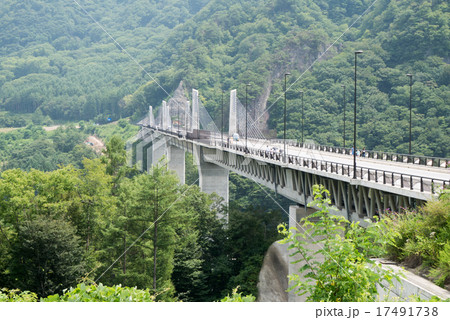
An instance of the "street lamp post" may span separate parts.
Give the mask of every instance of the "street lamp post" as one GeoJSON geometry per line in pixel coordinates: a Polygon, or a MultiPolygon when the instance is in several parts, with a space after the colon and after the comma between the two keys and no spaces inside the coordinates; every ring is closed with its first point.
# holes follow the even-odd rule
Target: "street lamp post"
{"type": "Polygon", "coordinates": [[[345,91],[345,85],[341,85],[341,86],[343,89],[343,124],[343,147],[345,150],[346,140],[346,108],[345,91]]]}
{"type": "Polygon", "coordinates": [[[410,79],[410,84],[409,82],[410,87],[410,91],[409,108],[409,153],[411,156],[411,149],[412,131],[412,76],[414,75],[410,74],[406,74],[410,79]]]}
{"type": "Polygon", "coordinates": [[[354,80],[354,128],[353,155],[353,179],[356,179],[356,128],[356,116],[357,96],[357,55],[363,53],[363,51],[362,50],[358,50],[356,51],[355,52],[355,64],[354,73],[355,71],[354,80]]]}
{"type": "Polygon", "coordinates": [[[284,158],[284,162],[286,162],[286,90],[287,92],[286,80],[287,76],[291,74],[289,72],[285,73],[285,81],[284,92],[284,154],[283,152],[284,158]]]}
{"type": "Polygon", "coordinates": [[[301,95],[302,107],[302,123],[301,140],[301,147],[303,147],[304,141],[304,106],[303,91],[300,91],[301,95]]]}
{"type": "Polygon", "coordinates": [[[247,101],[248,91],[248,87],[252,85],[251,84],[247,84],[246,86],[246,90],[245,107],[246,111],[245,122],[245,153],[249,152],[248,151],[248,142],[247,129],[248,123],[247,119],[248,115],[248,108],[247,101]]]}
{"type": "Polygon", "coordinates": [[[224,103],[223,99],[224,93],[222,89],[221,91],[222,95],[221,100],[221,114],[222,112],[221,117],[222,115],[221,124],[221,140],[222,148],[224,145],[223,137],[224,125],[224,114],[223,110],[224,104],[222,103],[224,103]]]}

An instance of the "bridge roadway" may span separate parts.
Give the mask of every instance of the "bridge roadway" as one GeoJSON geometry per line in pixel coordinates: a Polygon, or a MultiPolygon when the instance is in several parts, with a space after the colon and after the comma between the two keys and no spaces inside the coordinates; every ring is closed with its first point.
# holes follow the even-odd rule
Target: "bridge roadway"
{"type": "MultiPolygon", "coordinates": [[[[357,157],[356,168],[357,179],[353,179],[353,156],[341,153],[315,150],[310,148],[286,145],[287,157],[283,157],[284,142],[267,140],[242,139],[238,141],[229,141],[225,136],[223,143],[220,135],[216,134],[206,139],[194,139],[168,131],[143,126],[143,130],[154,137],[160,134],[165,137],[168,146],[196,153],[196,157],[202,160],[198,162],[199,168],[211,164],[247,177],[283,195],[299,204],[304,205],[312,200],[312,184],[322,183],[332,194],[332,203],[345,215],[355,215],[361,217],[370,217],[389,208],[396,210],[402,207],[414,206],[430,199],[438,190],[450,185],[450,168],[438,167],[361,157],[357,157]]],[[[223,184],[220,179],[212,178],[210,184],[223,184]]],[[[448,159],[443,159],[443,165],[447,164],[448,159]]],[[[228,193],[224,194],[224,199],[228,200],[228,193]]]]}
{"type": "MultiPolygon", "coordinates": [[[[417,165],[410,163],[395,162],[378,159],[373,159],[360,156],[356,156],[356,164],[357,170],[361,168],[366,168],[383,172],[393,172],[398,174],[402,174],[410,176],[421,177],[425,179],[441,180],[446,181],[450,184],[450,169],[437,167],[417,165]]],[[[349,155],[332,152],[314,150],[307,148],[292,146],[286,146],[286,150],[288,155],[330,162],[340,163],[349,166],[353,166],[353,155],[349,155]]],[[[265,150],[265,146],[269,146],[269,148],[276,147],[280,150],[284,150],[284,145],[280,143],[275,143],[268,145],[261,145],[262,141],[255,141],[251,142],[249,139],[249,146],[257,149],[261,149],[265,150]]],[[[238,145],[245,146],[245,144],[241,140],[238,145]]]]}
{"type": "MultiPolygon", "coordinates": [[[[422,192],[431,191],[431,182],[436,188],[441,188],[444,186],[450,186],[450,169],[441,167],[418,165],[411,163],[406,163],[379,159],[375,159],[357,156],[356,163],[357,178],[361,179],[361,169],[363,172],[362,179],[368,180],[368,171],[372,171],[371,177],[377,172],[381,177],[383,173],[388,173],[392,178],[392,173],[396,176],[401,175],[408,178],[412,177],[414,182],[419,184],[422,179],[422,192]]],[[[244,138],[237,141],[230,140],[229,144],[224,140],[223,145],[221,137],[213,137],[208,140],[197,140],[201,143],[221,149],[236,150],[240,150],[245,154],[247,148],[249,156],[258,156],[266,161],[270,159],[274,160],[279,163],[287,163],[283,156],[285,144],[278,142],[273,142],[269,140],[263,140],[249,139],[246,143],[244,138]],[[272,151],[274,147],[278,151],[272,151]],[[277,153],[277,157],[273,156],[277,153]]],[[[309,148],[293,146],[286,144],[286,152],[288,157],[319,161],[323,163],[336,164],[340,167],[348,168],[349,176],[353,178],[353,155],[349,155],[340,153],[315,150],[309,148]]],[[[413,186],[413,189],[419,189],[421,185],[413,186]]],[[[430,198],[425,195],[424,200],[430,198]]],[[[409,183],[407,187],[411,190],[409,183]]],[[[292,164],[292,162],[286,165],[292,164]]]]}

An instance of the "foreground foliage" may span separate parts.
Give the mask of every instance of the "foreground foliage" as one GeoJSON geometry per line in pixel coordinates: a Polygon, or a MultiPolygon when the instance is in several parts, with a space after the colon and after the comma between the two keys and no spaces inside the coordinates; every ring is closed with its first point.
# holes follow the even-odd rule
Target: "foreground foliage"
{"type": "Polygon", "coordinates": [[[221,302],[253,302],[257,299],[252,295],[249,295],[243,296],[241,292],[238,292],[239,288],[240,287],[237,287],[233,289],[231,296],[229,295],[228,295],[222,299],[221,298],[221,302]]]}
{"type": "Polygon", "coordinates": [[[284,225],[279,226],[280,233],[285,237],[281,243],[289,243],[289,249],[294,250],[293,254],[299,257],[296,262],[302,262],[303,266],[299,269],[299,273],[303,276],[304,280],[298,275],[290,275],[291,288],[299,295],[307,295],[307,301],[346,302],[362,302],[375,301],[377,293],[377,285],[387,286],[392,285],[392,280],[397,277],[392,272],[382,269],[380,265],[369,259],[371,257],[381,255],[380,247],[376,242],[377,225],[370,225],[366,228],[360,227],[358,223],[350,222],[342,217],[329,214],[329,191],[322,186],[315,185],[314,190],[314,200],[310,205],[317,205],[321,209],[300,221],[301,230],[292,226],[288,231],[284,225]]]}
{"type": "Polygon", "coordinates": [[[36,302],[38,298],[38,297],[35,293],[28,291],[21,292],[21,291],[16,289],[14,290],[9,290],[5,288],[1,289],[0,290],[0,302],[36,302]]]}
{"type": "Polygon", "coordinates": [[[428,202],[422,207],[417,210],[405,210],[399,213],[387,212],[383,215],[381,222],[386,243],[387,256],[411,268],[418,268],[420,272],[430,278],[438,285],[443,287],[450,285],[450,190],[446,189],[440,194],[439,198],[428,202]]]}
{"type": "Polygon", "coordinates": [[[156,297],[155,295],[151,294],[149,289],[142,290],[135,287],[131,288],[129,287],[122,287],[121,285],[117,285],[109,287],[101,284],[97,285],[89,285],[82,283],[75,288],[71,288],[63,293],[62,295],[56,294],[40,300],[43,302],[154,302],[156,297]]]}
{"type": "MultiPolygon", "coordinates": [[[[101,283],[97,285],[93,284],[80,283],[76,287],[65,290],[63,294],[50,295],[45,298],[38,299],[36,294],[28,291],[22,292],[18,290],[10,290],[4,289],[0,290],[0,302],[87,302],[155,302],[158,294],[152,294],[149,289],[140,290],[135,287],[132,288],[119,285],[111,286],[105,286],[101,283]]],[[[251,295],[244,296],[238,291],[239,286],[232,290],[232,296],[228,295],[220,300],[222,302],[255,302],[255,297],[251,295]]]]}

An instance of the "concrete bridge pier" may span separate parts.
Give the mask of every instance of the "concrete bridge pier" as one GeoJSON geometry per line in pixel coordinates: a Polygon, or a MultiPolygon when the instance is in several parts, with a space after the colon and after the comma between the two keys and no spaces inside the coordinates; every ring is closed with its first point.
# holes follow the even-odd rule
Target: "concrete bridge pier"
{"type": "Polygon", "coordinates": [[[137,143],[136,148],[136,156],[135,163],[137,163],[140,170],[146,170],[146,165],[148,165],[148,153],[150,149],[150,152],[152,148],[153,134],[146,132],[147,133],[143,133],[143,136],[141,141],[137,143]]]}
{"type": "Polygon", "coordinates": [[[157,165],[160,160],[165,156],[167,160],[168,154],[168,150],[166,142],[166,137],[163,135],[156,135],[155,133],[153,141],[151,158],[148,158],[148,163],[147,167],[149,171],[152,165],[157,165]]]}
{"type": "Polygon", "coordinates": [[[199,177],[199,186],[202,191],[210,194],[215,193],[224,199],[225,204],[228,204],[229,198],[229,171],[215,164],[204,161],[203,156],[203,148],[195,144],[193,150],[195,163],[198,167],[199,177]]]}
{"type": "Polygon", "coordinates": [[[179,179],[180,183],[181,184],[185,184],[185,150],[174,146],[169,146],[167,151],[168,155],[168,169],[171,170],[175,171],[175,172],[179,179]]]}

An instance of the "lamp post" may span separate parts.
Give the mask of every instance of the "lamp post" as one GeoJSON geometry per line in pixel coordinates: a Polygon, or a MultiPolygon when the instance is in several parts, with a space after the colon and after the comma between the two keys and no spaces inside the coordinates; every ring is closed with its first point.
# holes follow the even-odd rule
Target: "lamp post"
{"type": "Polygon", "coordinates": [[[409,153],[411,156],[411,149],[412,131],[412,76],[414,75],[410,74],[406,74],[410,79],[410,84],[409,82],[410,87],[410,91],[409,108],[409,153]]]}
{"type": "Polygon", "coordinates": [[[284,154],[283,152],[284,158],[284,162],[286,162],[286,90],[287,92],[286,80],[287,76],[291,74],[288,72],[286,72],[284,78],[285,82],[284,91],[284,154]]]}
{"type": "Polygon", "coordinates": [[[362,50],[358,50],[356,51],[355,52],[355,66],[354,70],[355,74],[354,79],[354,129],[353,156],[353,179],[356,179],[356,128],[356,116],[357,96],[357,55],[363,53],[363,51],[362,50]]]}
{"type": "Polygon", "coordinates": [[[345,90],[345,85],[341,85],[341,86],[343,89],[343,118],[344,116],[343,123],[343,147],[345,150],[346,140],[346,109],[345,90]]]}
{"type": "Polygon", "coordinates": [[[248,151],[248,147],[247,149],[248,143],[247,129],[248,123],[247,119],[248,115],[248,108],[247,101],[248,91],[248,87],[252,85],[251,84],[247,84],[246,86],[246,90],[245,107],[246,111],[245,122],[245,153],[249,152],[248,151]]]}
{"type": "Polygon", "coordinates": [[[302,123],[301,140],[301,145],[303,148],[304,140],[304,106],[303,91],[300,91],[301,95],[302,105],[302,123]]]}
{"type": "Polygon", "coordinates": [[[223,110],[224,104],[224,98],[223,100],[224,93],[222,89],[221,91],[222,94],[221,99],[221,117],[222,115],[221,124],[221,140],[222,148],[224,145],[223,137],[224,125],[224,114],[223,110]]]}

